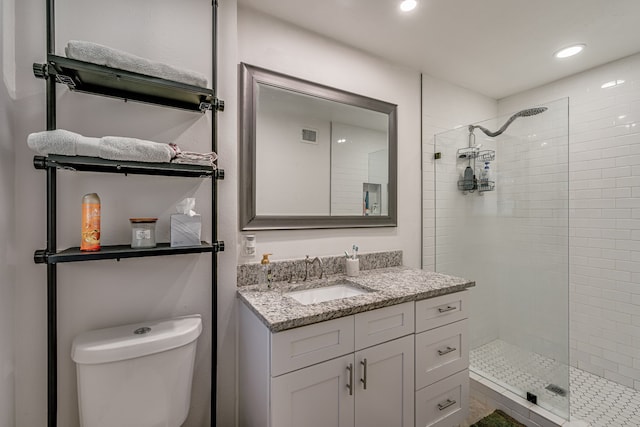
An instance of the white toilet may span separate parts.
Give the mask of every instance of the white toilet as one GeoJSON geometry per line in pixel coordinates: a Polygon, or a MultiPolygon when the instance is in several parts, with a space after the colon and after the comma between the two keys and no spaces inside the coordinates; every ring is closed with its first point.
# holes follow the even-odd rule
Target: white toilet
{"type": "Polygon", "coordinates": [[[75,338],[72,345],[72,359],[77,363],[77,377],[80,423],[82,427],[177,427],[182,425],[188,414],[196,346],[196,341],[202,330],[202,323],[200,314],[166,320],[148,322],[85,332],[75,338]]]}

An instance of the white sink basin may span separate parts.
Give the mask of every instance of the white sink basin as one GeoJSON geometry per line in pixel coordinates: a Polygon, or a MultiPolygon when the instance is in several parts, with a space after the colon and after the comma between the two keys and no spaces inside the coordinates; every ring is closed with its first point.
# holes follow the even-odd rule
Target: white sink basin
{"type": "Polygon", "coordinates": [[[308,305],[339,299],[351,297],[368,293],[371,291],[358,287],[348,283],[342,283],[323,287],[313,288],[289,292],[286,295],[294,299],[303,305],[308,305]]]}

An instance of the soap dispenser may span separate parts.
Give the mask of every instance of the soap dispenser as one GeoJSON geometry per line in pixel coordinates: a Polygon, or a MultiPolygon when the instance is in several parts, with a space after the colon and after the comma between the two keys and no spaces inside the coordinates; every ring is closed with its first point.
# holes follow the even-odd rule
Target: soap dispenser
{"type": "Polygon", "coordinates": [[[265,287],[269,289],[271,288],[271,279],[272,281],[271,272],[271,267],[269,257],[272,253],[264,253],[261,262],[261,270],[259,280],[259,284],[261,287],[265,287]]]}

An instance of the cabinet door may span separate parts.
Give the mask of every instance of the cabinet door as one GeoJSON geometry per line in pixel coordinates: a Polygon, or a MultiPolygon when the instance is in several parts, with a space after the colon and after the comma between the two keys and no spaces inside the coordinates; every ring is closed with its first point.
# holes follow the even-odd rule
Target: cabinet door
{"type": "Polygon", "coordinates": [[[355,353],[356,374],[355,427],[413,427],[414,423],[414,336],[409,336],[398,339],[359,351],[355,353]]]}
{"type": "Polygon", "coordinates": [[[271,427],[352,427],[354,422],[354,399],[355,387],[350,388],[355,382],[355,371],[353,367],[353,354],[345,356],[273,378],[271,382],[271,427]]]}

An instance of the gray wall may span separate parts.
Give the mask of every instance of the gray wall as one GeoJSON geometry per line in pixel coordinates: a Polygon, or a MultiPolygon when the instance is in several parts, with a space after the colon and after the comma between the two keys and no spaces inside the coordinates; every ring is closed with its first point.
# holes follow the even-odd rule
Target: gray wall
{"type": "Polygon", "coordinates": [[[0,427],[14,427],[15,420],[14,409],[14,384],[15,378],[14,345],[15,265],[14,247],[15,243],[14,224],[14,196],[15,192],[14,169],[14,130],[13,121],[15,110],[15,78],[13,57],[15,36],[13,22],[13,0],[4,0],[0,5],[0,54],[0,75],[2,76],[0,88],[0,207],[0,275],[0,427]]]}

